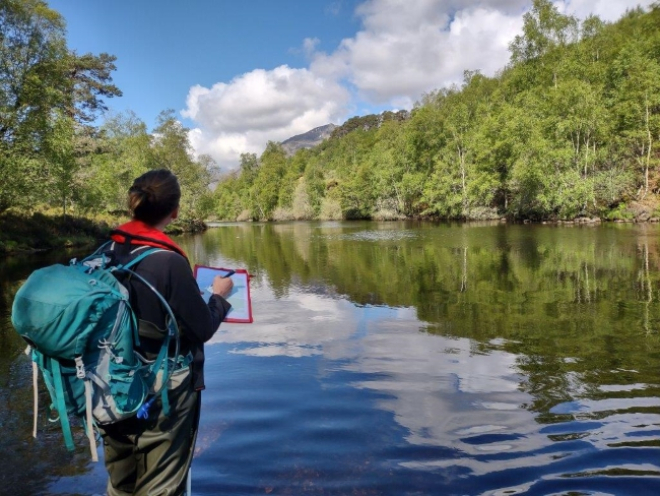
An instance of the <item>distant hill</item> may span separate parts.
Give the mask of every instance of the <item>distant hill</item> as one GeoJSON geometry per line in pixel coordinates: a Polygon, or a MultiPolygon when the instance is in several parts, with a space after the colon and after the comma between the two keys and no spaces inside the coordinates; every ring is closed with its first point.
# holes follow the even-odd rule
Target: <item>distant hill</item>
{"type": "Polygon", "coordinates": [[[328,124],[313,129],[305,133],[291,137],[281,143],[287,155],[293,155],[297,150],[305,148],[312,148],[318,145],[326,139],[330,137],[332,133],[337,126],[333,124],[328,124]]]}

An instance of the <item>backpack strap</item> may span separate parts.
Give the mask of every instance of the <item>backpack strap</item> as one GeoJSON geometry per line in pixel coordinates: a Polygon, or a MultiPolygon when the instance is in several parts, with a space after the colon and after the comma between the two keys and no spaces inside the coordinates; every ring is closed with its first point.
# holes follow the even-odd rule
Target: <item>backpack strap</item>
{"type": "Polygon", "coordinates": [[[167,386],[175,367],[169,367],[168,351],[171,340],[174,339],[175,345],[174,358],[178,357],[179,353],[180,345],[179,339],[180,333],[176,319],[170,305],[155,287],[143,277],[131,269],[145,258],[155,253],[170,251],[162,248],[149,248],[125,264],[115,266],[111,270],[115,271],[126,272],[135,277],[139,280],[154,293],[161,303],[168,315],[166,322],[166,326],[168,331],[164,339],[159,353],[152,367],[152,374],[147,380],[147,387],[151,388],[156,379],[156,375],[159,370],[163,369],[163,380],[159,390],[154,393],[154,397],[143,404],[138,411],[137,416],[143,419],[148,418],[150,408],[156,399],[160,394],[163,413],[169,415],[170,410],[167,386]]]}
{"type": "Polygon", "coordinates": [[[127,270],[136,265],[145,258],[157,252],[165,252],[170,251],[165,249],[157,248],[149,248],[144,251],[134,258],[125,264],[116,266],[116,270],[127,270]]]}
{"type": "Polygon", "coordinates": [[[126,229],[115,229],[110,232],[111,239],[119,243],[123,243],[126,245],[145,245],[165,248],[169,251],[173,251],[181,255],[185,258],[188,258],[183,250],[167,236],[163,232],[152,230],[151,232],[151,236],[140,235],[140,234],[128,232],[128,230],[132,230],[127,225],[123,225],[126,229]],[[132,242],[136,240],[136,244],[132,242]]]}
{"type": "MultiPolygon", "coordinates": [[[[160,301],[168,314],[166,321],[166,326],[168,331],[164,339],[159,353],[152,367],[152,375],[147,381],[147,387],[152,388],[157,373],[162,367],[163,371],[163,380],[159,390],[154,393],[154,397],[139,408],[138,414],[138,418],[148,418],[148,413],[150,408],[154,401],[160,394],[163,411],[165,415],[169,415],[169,400],[167,394],[167,385],[175,368],[170,371],[168,356],[170,340],[174,339],[175,345],[174,357],[178,357],[180,348],[179,337],[180,333],[176,319],[172,310],[165,298],[144,278],[126,266],[135,264],[130,263],[122,267],[117,267],[116,270],[125,271],[136,277],[154,293],[160,301]]],[[[166,250],[155,249],[142,254],[133,261],[134,263],[156,251],[164,251],[166,250]]]]}
{"type": "Polygon", "coordinates": [[[55,396],[54,401],[60,420],[63,432],[65,444],[66,448],[70,451],[74,451],[74,446],[73,439],[64,397],[64,390],[60,364],[57,360],[46,357],[52,371],[53,377],[55,396]]]}
{"type": "Polygon", "coordinates": [[[36,362],[32,361],[33,381],[33,410],[34,408],[33,417],[33,436],[36,440],[37,437],[38,417],[39,394],[38,396],[38,375],[39,371],[36,362]]]}
{"type": "Polygon", "coordinates": [[[98,462],[98,458],[96,438],[94,430],[94,422],[92,414],[93,409],[92,402],[92,385],[90,380],[84,380],[86,408],[86,416],[85,429],[90,445],[90,450],[93,463],[94,462],[98,462]]]}
{"type": "MultiPolygon", "coordinates": [[[[39,403],[38,390],[38,374],[39,372],[37,364],[34,360],[31,360],[32,366],[32,376],[33,398],[33,438],[37,439],[38,415],[38,407],[39,403]]],[[[29,344],[23,353],[29,356],[32,354],[32,348],[29,344]]]]}
{"type": "Polygon", "coordinates": [[[92,385],[90,381],[86,379],[85,367],[81,356],[75,357],[76,372],[77,378],[83,380],[85,400],[85,409],[86,415],[84,421],[84,426],[90,445],[91,457],[93,462],[98,462],[97,446],[94,431],[94,423],[92,413],[93,408],[92,403],[92,385]]]}

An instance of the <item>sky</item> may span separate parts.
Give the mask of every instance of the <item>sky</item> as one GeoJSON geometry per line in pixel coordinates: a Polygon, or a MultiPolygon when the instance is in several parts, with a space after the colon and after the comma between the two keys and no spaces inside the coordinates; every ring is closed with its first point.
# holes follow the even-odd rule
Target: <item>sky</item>
{"type": "MultiPolygon", "coordinates": [[[[190,141],[196,154],[209,154],[223,170],[238,168],[241,153],[262,153],[268,141],[280,141],[329,123],[340,124],[353,116],[410,108],[426,93],[461,82],[464,70],[475,70],[492,77],[509,62],[508,44],[521,32],[524,13],[531,9],[531,0],[115,0],[49,0],[48,4],[66,19],[68,46],[79,53],[109,53],[117,57],[113,80],[124,96],[105,101],[113,113],[132,111],[153,130],[160,112],[171,109],[190,131],[190,141]]],[[[629,8],[649,6],[655,0],[562,0],[553,2],[561,12],[583,19],[592,13],[607,21],[616,21],[629,8]]]]}

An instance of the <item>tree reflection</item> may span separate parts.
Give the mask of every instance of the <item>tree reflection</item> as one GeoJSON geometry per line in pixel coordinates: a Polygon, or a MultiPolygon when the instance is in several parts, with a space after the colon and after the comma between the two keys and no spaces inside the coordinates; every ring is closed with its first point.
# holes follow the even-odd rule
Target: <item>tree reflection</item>
{"type": "Polygon", "coordinates": [[[217,228],[206,235],[209,250],[217,250],[271,285],[277,297],[287,295],[293,285],[311,288],[332,288],[356,304],[414,308],[428,332],[449,337],[470,338],[486,350],[493,339],[504,339],[503,349],[519,356],[517,366],[525,377],[519,387],[536,398],[526,407],[540,414],[539,421],[552,421],[551,408],[570,399],[598,397],[599,385],[644,381],[649,387],[635,395],[657,396],[660,379],[657,354],[649,355],[657,343],[660,308],[654,295],[660,276],[660,254],[656,226],[604,226],[596,228],[538,226],[484,225],[434,225],[403,222],[379,224],[377,223],[316,223],[266,224],[217,228]],[[633,377],[611,372],[622,369],[638,371],[633,377]]]}

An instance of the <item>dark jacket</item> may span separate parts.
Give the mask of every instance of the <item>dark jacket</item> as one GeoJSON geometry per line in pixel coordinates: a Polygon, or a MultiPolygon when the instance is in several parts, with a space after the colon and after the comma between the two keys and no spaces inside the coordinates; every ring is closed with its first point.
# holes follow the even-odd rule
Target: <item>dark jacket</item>
{"type": "MultiPolygon", "coordinates": [[[[204,343],[212,337],[225,317],[231,306],[225,299],[218,295],[212,295],[207,305],[202,297],[188,260],[180,254],[173,251],[163,251],[152,254],[141,261],[131,269],[147,280],[168,302],[178,322],[181,334],[180,343],[180,354],[191,352],[193,357],[192,372],[194,390],[204,389],[204,343]]],[[[138,279],[129,277],[123,281],[129,290],[131,304],[139,319],[153,324],[164,330],[166,313],[156,295],[138,279]]],[[[119,261],[132,258],[131,253],[140,248],[140,242],[132,240],[133,244],[121,243],[114,243],[112,248],[119,261]]],[[[160,349],[162,342],[141,336],[139,349],[152,358],[160,349]]]]}

